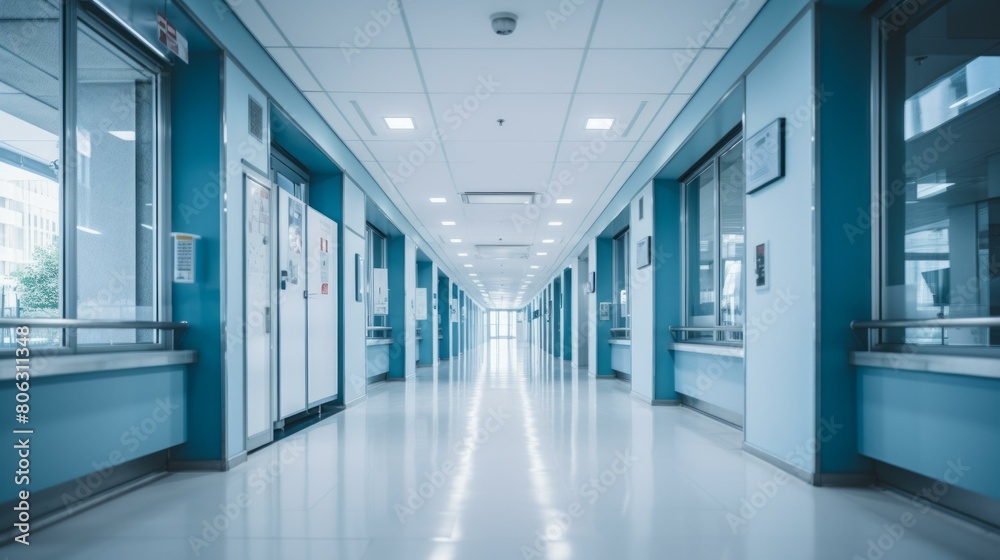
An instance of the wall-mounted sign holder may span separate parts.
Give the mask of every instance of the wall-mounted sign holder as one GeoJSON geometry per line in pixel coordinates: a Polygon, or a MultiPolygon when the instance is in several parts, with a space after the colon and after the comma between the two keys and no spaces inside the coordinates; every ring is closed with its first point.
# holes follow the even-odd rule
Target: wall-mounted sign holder
{"type": "Polygon", "coordinates": [[[195,282],[196,262],[196,240],[200,239],[200,235],[176,232],[171,234],[174,242],[173,253],[173,279],[175,283],[180,283],[191,284],[195,282]]]}
{"type": "Polygon", "coordinates": [[[784,140],[785,130],[785,118],[778,118],[748,139],[746,144],[745,161],[746,193],[750,194],[776,181],[785,175],[785,144],[784,140]]]}
{"type": "Polygon", "coordinates": [[[755,245],[755,262],[754,266],[755,282],[755,288],[758,290],[766,290],[769,285],[769,280],[767,260],[769,256],[768,253],[768,241],[755,245]]]}

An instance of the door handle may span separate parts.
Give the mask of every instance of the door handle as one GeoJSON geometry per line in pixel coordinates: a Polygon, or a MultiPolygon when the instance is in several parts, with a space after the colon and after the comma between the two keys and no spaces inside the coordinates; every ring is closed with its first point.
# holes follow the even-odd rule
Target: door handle
{"type": "Polygon", "coordinates": [[[286,290],[287,286],[288,271],[283,269],[280,273],[280,289],[282,290],[286,290]]]}

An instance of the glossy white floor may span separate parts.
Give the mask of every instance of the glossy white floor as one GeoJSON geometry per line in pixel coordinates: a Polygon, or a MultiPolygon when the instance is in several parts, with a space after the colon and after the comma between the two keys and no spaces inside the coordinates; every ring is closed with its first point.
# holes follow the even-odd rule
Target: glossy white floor
{"type": "Polygon", "coordinates": [[[893,559],[998,558],[999,536],[934,510],[924,511],[895,494],[873,489],[830,489],[809,487],[740,452],[741,433],[684,408],[647,406],[631,399],[624,382],[591,379],[565,364],[533,356],[505,340],[486,352],[478,368],[460,360],[436,373],[426,368],[412,381],[372,387],[366,402],[252,455],[247,463],[227,473],[176,474],[33,535],[33,546],[1,549],[10,558],[135,559],[219,558],[234,559],[515,559],[519,558],[678,559],[893,559]],[[917,523],[900,534],[898,522],[908,513],[917,523]]]}

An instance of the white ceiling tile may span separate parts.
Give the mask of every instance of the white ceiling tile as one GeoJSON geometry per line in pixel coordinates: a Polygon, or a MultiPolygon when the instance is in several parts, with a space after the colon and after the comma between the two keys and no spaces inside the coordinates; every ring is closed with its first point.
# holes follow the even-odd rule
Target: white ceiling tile
{"type": "Polygon", "coordinates": [[[684,93],[684,95],[673,95],[669,97],[663,107],[653,120],[646,132],[642,135],[641,140],[654,142],[658,140],[681,111],[691,96],[684,93]]]}
{"type": "Polygon", "coordinates": [[[560,143],[557,160],[561,162],[587,161],[598,162],[619,162],[625,159],[634,144],[626,141],[604,142],[600,141],[582,142],[564,142],[560,143]]]}
{"type": "Polygon", "coordinates": [[[301,91],[321,91],[320,86],[312,76],[308,70],[298,57],[293,48],[269,48],[266,50],[301,91]]]}
{"type": "Polygon", "coordinates": [[[448,198],[456,197],[455,190],[447,164],[434,162],[429,162],[414,166],[407,166],[398,162],[381,162],[394,185],[408,198],[409,193],[422,193],[428,196],[444,196],[448,198]]]}
{"type": "Polygon", "coordinates": [[[499,158],[491,162],[469,163],[452,163],[451,167],[458,192],[475,192],[479,191],[494,192],[499,191],[540,192],[549,178],[552,167],[551,162],[518,162],[515,166],[508,161],[499,158]]]}
{"type": "Polygon", "coordinates": [[[605,1],[602,8],[591,46],[597,48],[697,48],[703,45],[725,14],[733,0],[670,1],[660,0],[605,1]]]}
{"type": "Polygon", "coordinates": [[[572,93],[584,50],[555,49],[543,50],[513,49],[423,49],[416,52],[430,93],[454,93],[486,95],[493,93],[572,93]]]}
{"type": "Polygon", "coordinates": [[[597,194],[605,189],[621,165],[621,162],[587,162],[586,165],[567,162],[558,162],[553,173],[554,178],[566,177],[566,180],[561,181],[566,187],[565,195],[558,195],[574,199],[574,204],[583,203],[588,200],[592,200],[597,194]]]}
{"type": "Polygon", "coordinates": [[[624,160],[630,162],[641,162],[648,153],[651,148],[655,145],[655,141],[641,141],[636,143],[633,152],[624,160]]]}
{"type": "MultiPolygon", "coordinates": [[[[331,93],[330,96],[363,140],[411,141],[420,143],[425,153],[441,150],[436,138],[434,122],[423,94],[353,93],[331,93]],[[389,130],[384,117],[410,117],[414,120],[415,128],[411,130],[389,130]]],[[[415,143],[412,150],[421,151],[415,143]]]]}
{"type": "Polygon", "coordinates": [[[415,93],[424,92],[415,64],[412,53],[409,49],[373,49],[367,52],[363,61],[347,62],[338,49],[322,48],[300,48],[299,52],[306,64],[316,76],[324,90],[334,92],[368,92],[415,93]]]}
{"type": "Polygon", "coordinates": [[[292,46],[336,47],[338,56],[356,61],[367,61],[368,55],[379,48],[405,48],[409,45],[401,15],[390,10],[387,0],[353,0],[349,2],[332,2],[328,0],[297,0],[293,3],[283,0],[259,0],[288,39],[292,46]]]}
{"type": "Polygon", "coordinates": [[[587,56],[577,93],[656,93],[665,94],[671,92],[681,76],[683,70],[688,63],[682,50],[648,49],[644,50],[632,49],[597,50],[591,49],[587,56]]]}
{"type": "Polygon", "coordinates": [[[466,96],[455,94],[431,94],[431,102],[441,130],[448,140],[509,142],[524,141],[558,141],[571,96],[567,94],[497,94],[481,102],[470,104],[466,96]],[[498,125],[497,119],[505,119],[503,126],[498,125]]]}
{"type": "Polygon", "coordinates": [[[421,48],[583,48],[586,44],[598,2],[575,0],[560,3],[532,0],[506,0],[502,5],[490,6],[481,2],[471,2],[467,0],[434,0],[430,1],[404,1],[404,8],[415,46],[421,48]],[[517,28],[513,34],[506,36],[497,36],[491,29],[491,14],[501,11],[512,12],[518,16],[517,28]]]}
{"type": "Polygon", "coordinates": [[[518,142],[484,141],[475,142],[463,141],[451,141],[446,144],[448,160],[453,163],[460,163],[491,162],[499,160],[511,162],[554,162],[559,143],[555,141],[545,142],[534,142],[530,141],[518,142]]]}
{"type": "Polygon", "coordinates": [[[340,113],[335,105],[327,96],[327,94],[320,92],[306,92],[305,96],[342,140],[357,140],[358,136],[351,128],[349,124],[340,113]]]}
{"type": "Polygon", "coordinates": [[[281,46],[287,46],[278,30],[256,0],[227,0],[228,4],[263,47],[281,46]]]}
{"type": "Polygon", "coordinates": [[[444,154],[440,144],[433,142],[410,141],[368,140],[367,145],[378,161],[396,163],[401,159],[409,161],[413,164],[418,164],[422,161],[431,162],[445,162],[444,154]]]}
{"type": "Polygon", "coordinates": [[[711,73],[727,51],[720,49],[704,49],[691,65],[687,73],[678,85],[675,93],[684,94],[694,94],[704,81],[711,73]]]}
{"type": "Polygon", "coordinates": [[[574,98],[563,139],[570,141],[591,141],[595,140],[616,141],[625,141],[636,139],[651,121],[657,109],[667,96],[652,94],[578,94],[574,98]],[[587,130],[585,126],[588,118],[601,118],[608,117],[615,119],[612,130],[587,130]]]}
{"type": "Polygon", "coordinates": [[[767,0],[738,0],[734,2],[730,13],[717,28],[716,33],[706,46],[712,47],[730,48],[756,16],[767,0]]]}

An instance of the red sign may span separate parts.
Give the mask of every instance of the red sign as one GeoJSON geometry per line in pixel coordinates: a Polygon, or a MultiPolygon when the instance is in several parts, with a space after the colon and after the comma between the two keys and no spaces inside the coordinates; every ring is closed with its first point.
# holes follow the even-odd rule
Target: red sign
{"type": "Polygon", "coordinates": [[[168,50],[176,55],[187,64],[188,62],[188,43],[185,37],[177,32],[176,28],[170,23],[162,13],[157,13],[157,21],[159,41],[167,46],[168,50]]]}
{"type": "Polygon", "coordinates": [[[321,293],[323,294],[327,294],[329,293],[328,290],[329,285],[327,283],[323,283],[321,287],[321,293]]]}

